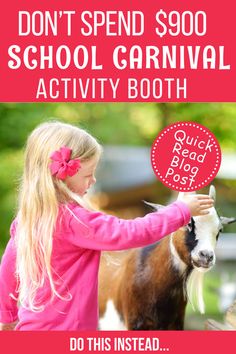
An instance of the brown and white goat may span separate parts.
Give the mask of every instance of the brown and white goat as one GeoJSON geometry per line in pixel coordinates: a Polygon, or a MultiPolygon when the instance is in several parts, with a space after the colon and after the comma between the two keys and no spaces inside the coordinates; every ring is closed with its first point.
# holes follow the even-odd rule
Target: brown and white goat
{"type": "MultiPolygon", "coordinates": [[[[202,295],[203,273],[212,268],[215,262],[215,248],[218,237],[223,225],[236,221],[234,218],[219,217],[213,206],[208,215],[193,217],[189,225],[178,230],[155,244],[142,248],[129,251],[124,254],[120,252],[118,264],[114,261],[108,262],[104,258],[101,264],[99,279],[99,306],[100,314],[99,329],[104,330],[120,330],[124,329],[133,330],[182,330],[184,326],[185,310],[188,298],[193,305],[195,302],[200,312],[204,313],[204,304],[202,295]]],[[[211,185],[209,195],[215,200],[215,188],[211,185]]],[[[159,205],[151,204],[157,210],[159,205]]]]}

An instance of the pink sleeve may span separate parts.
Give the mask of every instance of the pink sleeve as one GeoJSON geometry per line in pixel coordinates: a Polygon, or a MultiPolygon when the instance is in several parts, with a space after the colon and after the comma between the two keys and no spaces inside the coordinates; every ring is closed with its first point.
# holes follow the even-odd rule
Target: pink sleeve
{"type": "Polygon", "coordinates": [[[72,243],[80,247],[95,250],[119,250],[131,248],[141,247],[149,244],[154,243],[189,222],[190,214],[188,207],[182,202],[178,201],[160,210],[160,211],[148,214],[146,216],[137,218],[132,220],[125,220],[99,212],[92,212],[78,206],[73,208],[71,217],[69,222],[71,233],[69,236],[72,243]]]}
{"type": "Polygon", "coordinates": [[[14,241],[13,237],[15,232],[15,221],[12,222],[11,229],[11,236],[1,260],[0,271],[0,323],[10,323],[16,321],[18,317],[18,312],[17,301],[11,296],[17,297],[16,289],[17,285],[15,274],[16,253],[14,241]]]}

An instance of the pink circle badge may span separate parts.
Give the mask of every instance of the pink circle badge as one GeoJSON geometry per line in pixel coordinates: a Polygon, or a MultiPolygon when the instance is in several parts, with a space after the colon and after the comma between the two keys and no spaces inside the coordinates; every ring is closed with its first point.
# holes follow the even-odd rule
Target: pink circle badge
{"type": "Polygon", "coordinates": [[[168,187],[174,190],[181,191],[194,191],[202,188],[210,183],[217,174],[221,163],[221,153],[220,146],[217,140],[210,130],[199,124],[192,122],[179,122],[168,126],[162,130],[153,143],[151,151],[151,161],[154,172],[160,181],[168,187]]]}

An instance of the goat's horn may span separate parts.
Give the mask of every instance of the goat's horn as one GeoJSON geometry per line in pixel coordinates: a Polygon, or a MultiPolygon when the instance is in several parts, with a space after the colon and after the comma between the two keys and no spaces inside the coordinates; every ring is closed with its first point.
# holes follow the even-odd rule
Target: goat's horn
{"type": "Polygon", "coordinates": [[[212,185],[211,184],[209,191],[209,195],[215,202],[216,200],[216,191],[214,186],[212,185]]]}

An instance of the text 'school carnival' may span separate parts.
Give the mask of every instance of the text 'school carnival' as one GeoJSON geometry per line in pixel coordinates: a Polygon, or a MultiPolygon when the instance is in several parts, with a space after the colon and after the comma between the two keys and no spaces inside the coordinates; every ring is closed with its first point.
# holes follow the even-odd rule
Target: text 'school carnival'
{"type": "Polygon", "coordinates": [[[177,78],[175,74],[177,70],[226,70],[231,68],[226,59],[225,46],[204,41],[205,45],[198,45],[198,38],[206,38],[208,25],[206,12],[200,10],[195,12],[189,11],[172,11],[166,12],[161,9],[150,15],[147,27],[147,16],[141,11],[37,11],[31,12],[25,11],[18,11],[18,36],[32,38],[37,37],[37,44],[11,43],[8,47],[8,58],[7,65],[10,70],[16,70],[25,69],[31,71],[37,70],[46,71],[50,74],[52,68],[60,74],[56,77],[41,76],[38,81],[35,99],[85,99],[89,97],[93,99],[117,99],[119,91],[126,91],[126,98],[135,99],[187,98],[187,75],[177,78]],[[169,37],[194,38],[189,44],[174,45],[164,39],[164,44],[161,43],[162,38],[169,37]],[[46,44],[43,38],[58,37],[61,41],[57,40],[55,45],[46,44]],[[121,72],[125,72],[129,70],[129,79],[123,79],[121,72]],[[111,39],[116,36],[120,36],[122,41],[118,44],[111,39]],[[166,77],[157,74],[164,69],[168,70],[166,77]],[[89,44],[88,37],[95,39],[96,45],[89,44]],[[73,38],[72,45],[66,45],[66,39],[73,38]],[[127,45],[125,37],[132,37],[133,41],[127,45]],[[138,70],[143,73],[143,77],[137,79],[138,70]],[[103,55],[105,43],[107,49],[106,56],[103,55]],[[109,75],[112,68],[116,78],[109,75]],[[73,72],[73,77],[68,73],[73,72]],[[98,75],[100,71],[102,75],[98,75]]]}

